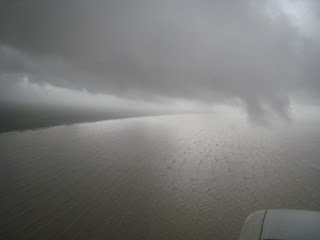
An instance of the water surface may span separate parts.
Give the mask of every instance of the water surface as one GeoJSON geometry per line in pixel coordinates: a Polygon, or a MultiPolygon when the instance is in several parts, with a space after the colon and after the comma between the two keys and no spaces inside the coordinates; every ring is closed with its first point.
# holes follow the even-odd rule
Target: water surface
{"type": "Polygon", "coordinates": [[[235,119],[214,115],[181,115],[141,118],[137,118],[53,127],[44,129],[0,135],[0,236],[6,239],[184,239],[237,239],[246,216],[257,210],[275,208],[289,208],[313,210],[320,210],[320,129],[317,124],[305,123],[293,123],[289,125],[262,127],[249,125],[244,119],[235,119]]]}

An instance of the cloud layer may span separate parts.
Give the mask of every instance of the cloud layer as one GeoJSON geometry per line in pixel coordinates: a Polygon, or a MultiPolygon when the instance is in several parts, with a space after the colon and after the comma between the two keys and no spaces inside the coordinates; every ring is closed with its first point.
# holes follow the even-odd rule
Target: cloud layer
{"type": "Polygon", "coordinates": [[[0,8],[0,55],[1,92],[4,96],[19,74],[26,74],[32,82],[46,82],[54,86],[72,89],[86,89],[90,92],[116,95],[120,98],[156,103],[161,99],[183,99],[201,101],[207,104],[216,104],[242,101],[251,119],[263,119],[267,109],[287,119],[290,103],[293,97],[309,104],[318,104],[320,95],[320,71],[318,66],[320,61],[319,32],[319,4],[315,1],[270,1],[260,2],[247,0],[235,1],[208,1],[174,0],[166,1],[134,0],[108,1],[96,0],[90,1],[80,0],[56,1],[42,0],[16,1],[2,1],[0,8]],[[309,19],[303,17],[306,12],[309,19]]]}

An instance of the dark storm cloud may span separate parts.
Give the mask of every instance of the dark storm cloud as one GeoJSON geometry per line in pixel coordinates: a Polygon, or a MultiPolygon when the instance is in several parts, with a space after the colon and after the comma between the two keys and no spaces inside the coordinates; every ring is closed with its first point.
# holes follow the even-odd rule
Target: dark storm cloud
{"type": "MultiPolygon", "coordinates": [[[[26,0],[6,1],[2,0],[0,8],[0,69],[2,73],[25,73],[31,76],[30,81],[47,82],[56,86],[79,89],[85,88],[92,92],[115,94],[123,97],[154,101],[158,97],[194,99],[213,104],[239,98],[245,103],[247,111],[252,118],[263,118],[267,108],[286,118],[290,104],[290,98],[297,95],[318,102],[320,89],[319,71],[320,53],[318,40],[303,35],[302,31],[284,14],[271,19],[266,10],[267,2],[260,2],[246,0],[238,1],[184,1],[180,0],[160,1],[141,0],[115,1],[76,1],[26,0]]],[[[317,2],[308,1],[311,10],[315,20],[320,20],[317,2]]],[[[311,29],[319,30],[319,22],[315,21],[311,29]]]]}

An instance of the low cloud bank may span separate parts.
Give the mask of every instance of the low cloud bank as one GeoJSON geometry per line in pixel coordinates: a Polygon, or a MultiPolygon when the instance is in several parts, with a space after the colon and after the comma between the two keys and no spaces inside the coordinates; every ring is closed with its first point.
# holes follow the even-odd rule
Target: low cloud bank
{"type": "Polygon", "coordinates": [[[65,1],[32,0],[28,1],[8,1],[0,6],[0,93],[2,99],[13,99],[23,101],[44,101],[75,106],[123,108],[140,110],[145,109],[155,109],[169,113],[185,111],[190,112],[212,111],[216,106],[227,105],[237,109],[243,109],[252,121],[263,121],[271,114],[287,120],[291,119],[292,102],[307,106],[315,106],[320,104],[320,47],[318,43],[320,39],[320,7],[317,1],[292,1],[288,0],[259,2],[250,0],[232,1],[148,1],[144,0],[116,1],[79,1],[71,0],[65,1]]]}

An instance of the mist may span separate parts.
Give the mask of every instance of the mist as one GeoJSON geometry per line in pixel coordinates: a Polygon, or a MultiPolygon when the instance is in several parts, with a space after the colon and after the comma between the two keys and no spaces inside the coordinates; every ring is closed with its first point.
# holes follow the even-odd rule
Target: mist
{"type": "Polygon", "coordinates": [[[0,0],[0,189],[0,239],[151,239],[155,240],[240,239],[247,233],[262,239],[294,239],[304,236],[309,239],[316,238],[320,217],[320,78],[320,1],[312,0],[89,0],[0,0]]]}

